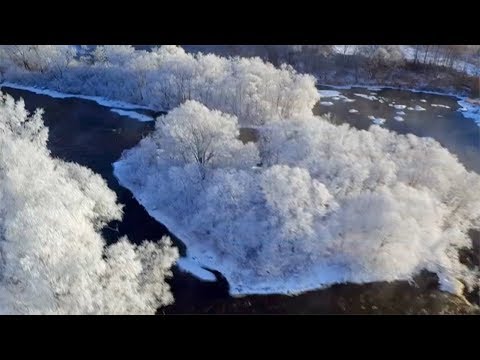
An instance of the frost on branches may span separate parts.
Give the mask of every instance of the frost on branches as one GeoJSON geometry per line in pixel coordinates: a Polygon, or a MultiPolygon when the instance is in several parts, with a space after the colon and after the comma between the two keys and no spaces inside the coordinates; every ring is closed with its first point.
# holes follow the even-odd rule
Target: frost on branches
{"type": "Polygon", "coordinates": [[[194,257],[207,267],[219,270],[229,280],[232,294],[284,292],[293,293],[341,282],[365,282],[407,279],[424,269],[438,273],[443,289],[460,294],[464,285],[471,288],[478,280],[478,273],[460,264],[458,250],[472,245],[467,235],[468,229],[480,226],[480,177],[464,168],[455,157],[434,140],[410,135],[399,135],[374,125],[369,131],[360,131],[344,125],[336,126],[316,117],[271,123],[261,129],[261,138],[258,144],[238,142],[238,122],[236,117],[211,110],[190,100],[157,121],[156,130],[136,147],[124,153],[121,160],[115,164],[115,173],[123,185],[127,186],[157,220],[165,224],[187,244],[189,256],[194,257]]]}
{"type": "Polygon", "coordinates": [[[151,51],[136,50],[130,46],[109,45],[96,47],[91,58],[71,56],[72,47],[28,45],[17,46],[5,45],[0,47],[0,66],[3,70],[5,79],[23,84],[38,86],[68,93],[106,97],[112,100],[120,100],[135,104],[144,105],[160,110],[169,110],[188,100],[196,100],[209,107],[236,115],[243,124],[261,124],[283,118],[311,115],[311,110],[319,98],[314,76],[298,74],[290,65],[278,68],[258,58],[225,58],[210,54],[188,54],[179,46],[162,46],[151,51]]]}
{"type": "Polygon", "coordinates": [[[48,131],[42,120],[42,112],[38,109],[32,116],[27,113],[22,100],[15,102],[10,96],[0,96],[0,314],[145,314],[154,313],[158,307],[172,302],[173,298],[165,279],[171,276],[170,268],[178,256],[177,249],[172,247],[170,239],[165,238],[158,244],[146,242],[139,246],[131,244],[125,237],[108,248],[100,234],[101,228],[108,222],[122,217],[121,206],[116,203],[116,197],[101,177],[85,167],[52,158],[46,146],[48,131]]]}

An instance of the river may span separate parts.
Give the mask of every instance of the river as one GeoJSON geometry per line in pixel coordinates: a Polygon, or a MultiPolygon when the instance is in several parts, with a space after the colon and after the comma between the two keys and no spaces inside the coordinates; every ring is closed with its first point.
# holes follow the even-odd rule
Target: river
{"type": "MultiPolygon", "coordinates": [[[[159,313],[169,314],[186,313],[264,313],[304,314],[309,313],[321,314],[376,313],[405,313],[411,314],[466,313],[474,309],[461,299],[438,290],[436,275],[423,272],[411,283],[400,281],[389,283],[382,282],[362,285],[343,284],[294,296],[276,295],[248,296],[237,298],[229,297],[227,281],[217,272],[217,282],[204,282],[174,267],[174,277],[169,281],[175,298],[175,304],[159,310],[159,313]]],[[[138,243],[146,239],[157,240],[164,235],[170,235],[181,253],[185,253],[185,247],[181,241],[172,236],[164,226],[155,221],[135,199],[130,191],[120,186],[113,174],[112,163],[120,157],[123,150],[134,147],[144,135],[153,130],[153,122],[140,122],[118,114],[92,101],[74,98],[59,99],[26,91],[3,87],[1,91],[25,100],[26,108],[31,111],[39,107],[45,109],[44,120],[50,131],[48,146],[53,156],[89,167],[106,179],[109,187],[116,192],[119,202],[124,204],[124,219],[120,222],[112,222],[103,232],[108,242],[113,242],[126,234],[132,242],[138,243]]],[[[411,132],[421,136],[432,136],[453,152],[471,169],[480,172],[480,165],[478,153],[479,129],[474,122],[463,118],[459,112],[454,111],[458,106],[453,98],[391,90],[376,92],[378,96],[395,98],[396,103],[423,104],[420,100],[447,105],[450,109],[436,107],[430,111],[410,111],[402,123],[391,119],[392,108],[387,105],[353,95],[360,92],[370,94],[367,89],[340,90],[349,98],[355,98],[355,102],[331,101],[333,105],[326,106],[318,105],[315,110],[318,115],[329,112],[335,115],[337,122],[347,122],[359,128],[368,128],[372,121],[367,116],[389,117],[383,125],[401,133],[411,132]],[[348,112],[352,108],[359,111],[355,114],[348,112]]],[[[479,263],[474,254],[465,254],[473,264],[479,263]]],[[[478,295],[472,293],[469,297],[470,302],[478,302],[478,295]]],[[[137,110],[151,116],[148,110],[137,110]]]]}

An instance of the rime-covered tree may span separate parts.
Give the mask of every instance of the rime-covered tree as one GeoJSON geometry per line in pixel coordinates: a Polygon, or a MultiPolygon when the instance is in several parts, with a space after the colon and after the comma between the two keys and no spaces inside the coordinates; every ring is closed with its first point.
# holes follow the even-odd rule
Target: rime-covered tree
{"type": "Polygon", "coordinates": [[[286,66],[276,67],[258,58],[229,58],[212,55],[186,53],[180,46],[162,46],[151,51],[137,50],[130,46],[97,46],[93,52],[93,61],[87,60],[83,57],[69,62],[65,53],[74,47],[48,46],[24,46],[6,46],[2,49],[7,55],[2,57],[12,60],[0,67],[6,67],[5,76],[8,80],[49,88],[60,91],[99,96],[145,105],[161,110],[169,110],[188,100],[195,100],[209,107],[237,116],[242,124],[261,124],[287,117],[311,115],[312,108],[319,99],[314,77],[296,72],[292,67],[286,66]],[[61,67],[54,64],[68,64],[61,67]]]}
{"type": "Polygon", "coordinates": [[[88,169],[79,165],[52,158],[46,146],[48,131],[43,125],[41,111],[37,111],[32,115],[27,114],[22,100],[15,102],[11,97],[2,95],[0,105],[0,314],[152,314],[158,307],[171,303],[173,298],[166,280],[171,275],[170,268],[179,254],[167,237],[158,243],[145,242],[141,245],[133,245],[125,238],[107,247],[100,233],[101,228],[108,222],[122,217],[121,205],[117,204],[115,193],[110,190],[102,178],[88,169]]]}
{"type": "Polygon", "coordinates": [[[153,138],[169,158],[181,163],[195,163],[207,167],[228,165],[238,167],[253,166],[259,161],[256,147],[251,143],[244,144],[238,139],[239,133],[237,117],[214,110],[210,110],[202,104],[190,100],[170,112],[165,116],[158,118],[156,125],[157,130],[153,138]]]}
{"type": "MultiPolygon", "coordinates": [[[[192,253],[208,266],[217,268],[228,278],[235,293],[246,287],[252,291],[304,289],[343,281],[362,282],[408,279],[425,268],[438,274],[443,289],[460,294],[465,284],[470,288],[478,284],[478,269],[469,269],[459,261],[458,248],[472,246],[467,230],[480,227],[480,176],[466,170],[459,161],[436,141],[411,135],[399,135],[376,126],[368,131],[333,125],[321,118],[312,116],[301,119],[279,121],[258,129],[261,135],[259,144],[262,166],[253,167],[227,161],[211,168],[206,178],[197,172],[199,165],[193,156],[180,160],[168,156],[169,141],[156,141],[161,126],[137,147],[125,152],[115,171],[121,182],[132,190],[145,206],[160,219],[175,219],[173,231],[181,231],[192,253]]],[[[188,124],[200,128],[219,115],[216,111],[191,111],[188,124]]]]}
{"type": "Polygon", "coordinates": [[[66,45],[2,45],[0,48],[0,56],[4,62],[10,62],[10,64],[22,69],[33,72],[38,72],[42,73],[49,72],[56,76],[62,75],[65,70],[73,61],[77,51],[72,46],[66,45]]]}

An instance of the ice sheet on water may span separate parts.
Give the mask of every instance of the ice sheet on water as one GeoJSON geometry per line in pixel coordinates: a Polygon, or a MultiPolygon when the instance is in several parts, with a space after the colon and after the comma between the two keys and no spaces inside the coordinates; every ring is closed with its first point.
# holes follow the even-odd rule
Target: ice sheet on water
{"type": "Polygon", "coordinates": [[[459,100],[458,103],[460,105],[460,109],[457,111],[460,111],[465,118],[472,119],[480,128],[480,105],[474,104],[465,100],[459,100]]]}
{"type": "Polygon", "coordinates": [[[150,116],[133,111],[129,111],[118,109],[110,109],[111,111],[120,114],[118,115],[126,116],[139,121],[144,122],[150,121],[154,121],[154,118],[150,116]]]}
{"type": "Polygon", "coordinates": [[[438,107],[443,108],[450,109],[450,106],[441,104],[431,104],[432,107],[438,107]]]}

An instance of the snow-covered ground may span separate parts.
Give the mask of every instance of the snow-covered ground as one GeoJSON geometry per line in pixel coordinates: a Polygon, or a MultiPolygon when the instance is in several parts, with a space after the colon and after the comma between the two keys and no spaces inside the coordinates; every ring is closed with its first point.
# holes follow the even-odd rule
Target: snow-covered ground
{"type": "MultiPolygon", "coordinates": [[[[456,70],[464,72],[471,76],[477,76],[480,74],[480,70],[479,66],[472,63],[461,60],[457,60],[453,66],[456,70]]],[[[407,45],[402,45],[401,48],[405,59],[409,61],[413,61],[415,57],[415,50],[413,46],[407,45]]],[[[425,56],[425,51],[419,51],[418,57],[423,60],[425,56]]],[[[426,60],[429,61],[433,61],[433,53],[428,53],[426,60]]],[[[439,61],[442,59],[438,59],[439,61]]]]}

